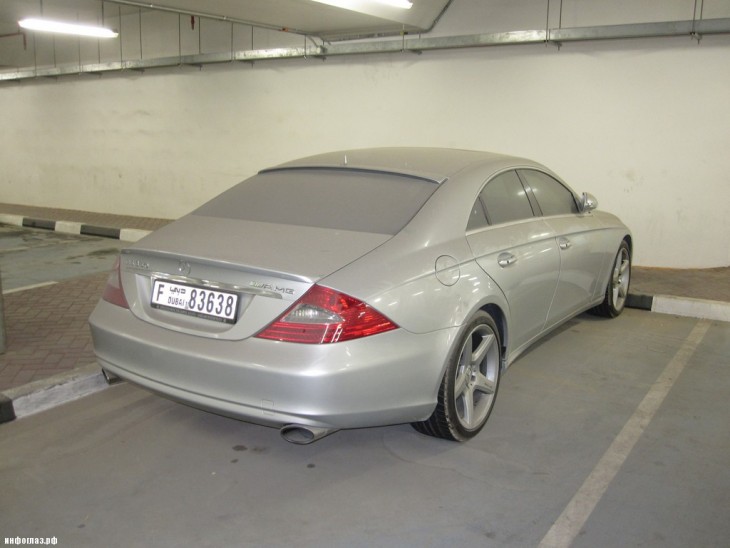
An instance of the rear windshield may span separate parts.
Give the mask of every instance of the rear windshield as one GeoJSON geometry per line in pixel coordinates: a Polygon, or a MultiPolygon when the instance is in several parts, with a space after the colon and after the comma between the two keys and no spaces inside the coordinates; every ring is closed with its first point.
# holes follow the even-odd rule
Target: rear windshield
{"type": "Polygon", "coordinates": [[[312,169],[277,171],[259,174],[233,187],[192,213],[200,215],[293,225],[394,235],[406,225],[434,192],[438,185],[425,180],[397,175],[355,171],[312,169]]]}

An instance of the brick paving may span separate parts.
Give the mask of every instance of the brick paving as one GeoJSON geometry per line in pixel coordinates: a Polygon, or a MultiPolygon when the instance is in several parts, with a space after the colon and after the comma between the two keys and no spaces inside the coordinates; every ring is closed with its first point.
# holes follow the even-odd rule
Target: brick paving
{"type": "MultiPolygon", "coordinates": [[[[71,370],[95,362],[88,323],[88,318],[102,293],[108,274],[107,272],[60,282],[53,285],[3,295],[6,338],[6,352],[0,355],[0,392],[71,370]]],[[[153,231],[169,223],[171,219],[151,218],[106,214],[75,210],[0,203],[0,213],[50,221],[70,221],[99,227],[126,228],[153,231]]]]}
{"type": "Polygon", "coordinates": [[[108,274],[102,273],[77,278],[47,286],[11,293],[4,296],[4,303],[6,338],[6,352],[0,356],[0,392],[95,362],[88,324],[88,318],[103,290],[108,274]]]}

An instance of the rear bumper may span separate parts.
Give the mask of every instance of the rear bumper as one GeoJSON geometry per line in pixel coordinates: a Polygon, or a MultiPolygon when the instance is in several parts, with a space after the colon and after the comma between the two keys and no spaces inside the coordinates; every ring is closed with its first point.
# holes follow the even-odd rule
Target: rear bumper
{"type": "Polygon", "coordinates": [[[329,428],[350,428],[391,424],[423,420],[429,416],[434,408],[447,354],[456,334],[456,328],[425,334],[414,334],[401,329],[357,340],[327,345],[303,345],[250,338],[240,341],[225,341],[179,333],[141,321],[128,310],[100,301],[89,320],[96,354],[102,367],[124,379],[181,402],[217,413],[269,426],[280,426],[292,423],[329,428]]]}

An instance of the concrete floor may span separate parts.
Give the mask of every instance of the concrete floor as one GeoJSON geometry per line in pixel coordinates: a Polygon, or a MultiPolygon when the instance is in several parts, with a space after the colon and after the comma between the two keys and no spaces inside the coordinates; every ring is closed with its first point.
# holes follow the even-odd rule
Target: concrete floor
{"type": "Polygon", "coordinates": [[[130,244],[115,239],[62,233],[52,231],[0,225],[0,265],[3,292],[7,292],[34,285],[71,279],[79,276],[102,272],[109,272],[120,249],[130,244]]]}
{"type": "Polygon", "coordinates": [[[727,546],[730,535],[730,432],[727,421],[730,416],[730,324],[629,310],[617,319],[605,320],[586,315],[574,319],[519,359],[504,376],[497,405],[484,432],[466,445],[424,437],[405,425],[338,432],[309,446],[292,446],[280,439],[276,430],[203,413],[125,384],[0,427],[0,536],[57,537],[59,546],[506,546],[727,546]]]}

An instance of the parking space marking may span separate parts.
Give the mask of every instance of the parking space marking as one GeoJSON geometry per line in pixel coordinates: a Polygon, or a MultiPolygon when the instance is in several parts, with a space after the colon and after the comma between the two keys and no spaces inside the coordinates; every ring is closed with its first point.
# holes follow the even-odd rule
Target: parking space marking
{"type": "Polygon", "coordinates": [[[21,251],[25,251],[29,249],[27,246],[19,246],[21,247],[16,247],[10,248],[0,249],[0,253],[9,253],[21,251]]]}
{"type": "Polygon", "coordinates": [[[3,290],[3,295],[5,295],[22,291],[27,290],[39,288],[56,284],[59,282],[53,281],[49,281],[36,284],[20,287],[7,290],[3,290]]]}
{"type": "Polygon", "coordinates": [[[711,324],[709,320],[699,320],[682,345],[648,392],[631,417],[548,532],[539,544],[540,548],[561,548],[570,546],[579,533],[644,431],[706,334],[711,324]]]}

